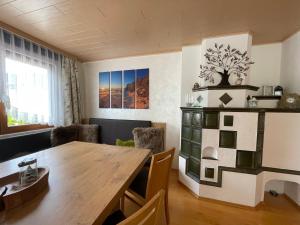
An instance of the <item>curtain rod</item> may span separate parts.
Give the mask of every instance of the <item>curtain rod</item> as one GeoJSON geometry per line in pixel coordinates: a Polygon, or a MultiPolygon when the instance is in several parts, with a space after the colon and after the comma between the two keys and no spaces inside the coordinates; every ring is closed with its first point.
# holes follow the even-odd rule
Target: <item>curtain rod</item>
{"type": "Polygon", "coordinates": [[[56,47],[33,36],[16,28],[1,21],[0,22],[0,28],[4,29],[22,37],[23,38],[28,39],[36,43],[44,46],[53,50],[57,51],[57,52],[69,57],[77,60],[80,61],[76,56],[69,53],[56,47]]]}

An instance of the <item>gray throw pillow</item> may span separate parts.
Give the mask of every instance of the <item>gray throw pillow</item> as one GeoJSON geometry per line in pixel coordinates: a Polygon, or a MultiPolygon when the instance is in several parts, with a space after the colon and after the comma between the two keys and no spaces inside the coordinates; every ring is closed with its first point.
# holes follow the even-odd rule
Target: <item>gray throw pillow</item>
{"type": "Polygon", "coordinates": [[[79,138],[78,140],[83,142],[98,143],[99,131],[99,126],[97,125],[91,124],[80,124],[79,126],[78,124],[79,130],[79,138]]]}
{"type": "Polygon", "coordinates": [[[58,127],[53,129],[51,133],[51,144],[53,147],[56,146],[64,144],[70,142],[79,140],[78,139],[78,126],[76,125],[70,125],[72,126],[58,127]]]}
{"type": "Polygon", "coordinates": [[[147,128],[135,128],[133,131],[134,140],[135,144],[135,147],[140,148],[144,148],[151,149],[152,153],[155,154],[163,151],[164,149],[164,129],[162,128],[156,128],[151,127],[147,128]]]}

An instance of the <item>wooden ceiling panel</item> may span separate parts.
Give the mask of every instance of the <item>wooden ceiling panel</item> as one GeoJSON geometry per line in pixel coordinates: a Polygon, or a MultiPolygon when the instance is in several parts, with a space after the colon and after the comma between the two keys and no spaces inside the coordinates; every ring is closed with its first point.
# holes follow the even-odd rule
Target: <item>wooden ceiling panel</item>
{"type": "Polygon", "coordinates": [[[254,44],[268,43],[281,41],[293,33],[300,29],[300,0],[294,0],[159,0],[35,0],[0,0],[0,20],[63,50],[79,57],[82,61],[102,59],[180,50],[183,45],[200,43],[203,38],[213,36],[244,32],[252,32],[254,44]]]}
{"type": "Polygon", "coordinates": [[[11,2],[16,1],[14,0],[0,0],[0,6],[3,5],[4,5],[11,2]]]}
{"type": "Polygon", "coordinates": [[[22,13],[21,11],[14,7],[8,4],[5,4],[0,6],[0,18],[4,20],[5,19],[15,19],[15,17],[21,15],[22,13]]]}
{"type": "Polygon", "coordinates": [[[22,14],[17,17],[19,17],[18,19],[30,24],[33,24],[45,21],[51,21],[51,19],[54,19],[63,15],[57,8],[53,6],[48,6],[50,7],[43,8],[39,10],[34,11],[27,13],[22,14]]]}
{"type": "Polygon", "coordinates": [[[10,4],[24,13],[29,13],[31,12],[40,10],[47,7],[52,6],[58,3],[66,1],[67,0],[14,0],[16,1],[12,1],[10,4]]]}

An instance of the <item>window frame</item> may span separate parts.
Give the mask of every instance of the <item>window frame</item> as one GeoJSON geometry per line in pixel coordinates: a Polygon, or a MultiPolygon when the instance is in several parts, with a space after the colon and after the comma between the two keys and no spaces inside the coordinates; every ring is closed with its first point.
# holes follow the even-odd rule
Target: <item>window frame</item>
{"type": "Polygon", "coordinates": [[[8,126],[7,120],[7,116],[4,103],[2,102],[0,102],[0,135],[7,134],[22,132],[36,130],[48,128],[50,128],[55,127],[47,124],[32,124],[24,125],[8,126]]]}
{"type": "Polygon", "coordinates": [[[42,129],[55,127],[46,123],[45,124],[41,124],[37,123],[36,124],[32,123],[34,124],[15,125],[11,126],[8,125],[8,116],[6,112],[5,105],[4,103],[0,101],[0,135],[16,133],[42,129]]]}

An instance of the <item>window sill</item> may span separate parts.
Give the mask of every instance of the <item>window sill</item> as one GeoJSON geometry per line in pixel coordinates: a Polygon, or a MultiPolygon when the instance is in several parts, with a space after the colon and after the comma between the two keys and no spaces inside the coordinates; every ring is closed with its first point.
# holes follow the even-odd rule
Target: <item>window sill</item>
{"type": "Polygon", "coordinates": [[[0,134],[4,135],[5,134],[17,133],[22,132],[34,130],[36,130],[48,128],[52,128],[54,126],[50,126],[46,124],[27,124],[29,125],[24,125],[14,126],[6,127],[2,128],[2,132],[0,132],[0,134]]]}
{"type": "Polygon", "coordinates": [[[13,133],[4,134],[0,135],[0,140],[6,139],[8,138],[12,138],[22,136],[34,134],[41,133],[49,131],[50,131],[54,128],[49,127],[49,128],[40,129],[25,131],[21,132],[13,133]]]}

